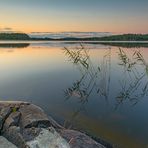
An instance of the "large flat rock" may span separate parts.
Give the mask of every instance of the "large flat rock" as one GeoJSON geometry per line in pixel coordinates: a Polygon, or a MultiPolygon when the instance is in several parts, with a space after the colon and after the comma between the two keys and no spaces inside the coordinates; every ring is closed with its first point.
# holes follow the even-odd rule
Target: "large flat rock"
{"type": "Polygon", "coordinates": [[[90,137],[85,134],[78,131],[72,130],[68,130],[58,124],[52,117],[48,117],[43,110],[39,107],[35,105],[30,103],[17,101],[13,102],[6,101],[0,101],[0,135],[4,136],[0,138],[0,148],[16,148],[16,146],[19,148],[27,148],[25,147],[32,148],[104,148],[106,147],[97,142],[90,137]]]}
{"type": "Polygon", "coordinates": [[[28,141],[26,145],[31,148],[70,148],[70,146],[68,142],[58,134],[54,128],[44,129],[42,128],[40,133],[36,138],[31,141],[28,141]]]}
{"type": "Polygon", "coordinates": [[[104,148],[106,147],[101,144],[97,142],[88,136],[83,133],[82,133],[78,131],[66,129],[64,130],[65,129],[59,131],[59,132],[62,137],[68,141],[69,141],[70,147],[73,148],[104,148]]]}
{"type": "Polygon", "coordinates": [[[19,111],[21,114],[21,119],[20,121],[22,128],[28,128],[42,126],[47,127],[51,126],[51,124],[48,117],[41,108],[35,105],[31,104],[29,105],[24,105],[20,107],[19,111]]]}

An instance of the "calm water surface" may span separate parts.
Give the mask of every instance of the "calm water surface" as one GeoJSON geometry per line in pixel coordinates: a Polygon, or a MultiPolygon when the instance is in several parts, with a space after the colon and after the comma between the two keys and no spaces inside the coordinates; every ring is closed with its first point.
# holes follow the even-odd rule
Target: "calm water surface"
{"type": "Polygon", "coordinates": [[[148,47],[129,48],[95,44],[82,44],[48,43],[34,43],[12,44],[0,43],[0,96],[1,100],[20,100],[32,102],[40,106],[50,115],[66,127],[75,127],[83,130],[95,136],[103,139],[122,148],[144,148],[148,146],[148,115],[147,117],[148,109],[148,47]]]}

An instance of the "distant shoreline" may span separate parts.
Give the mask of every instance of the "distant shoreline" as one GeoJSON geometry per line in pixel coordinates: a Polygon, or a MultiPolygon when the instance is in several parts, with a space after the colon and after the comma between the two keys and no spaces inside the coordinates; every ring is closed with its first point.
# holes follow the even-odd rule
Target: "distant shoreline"
{"type": "Polygon", "coordinates": [[[0,44],[7,43],[13,43],[11,44],[16,43],[31,43],[42,42],[40,43],[44,42],[48,42],[46,43],[50,42],[48,43],[53,42],[69,43],[140,43],[138,44],[143,43],[147,44],[148,42],[148,41],[87,41],[81,40],[75,41],[71,40],[73,41],[63,40],[0,40],[0,44]]]}
{"type": "Polygon", "coordinates": [[[140,43],[148,42],[148,34],[127,34],[117,35],[113,35],[101,37],[94,37],[80,38],[74,37],[58,38],[46,38],[48,37],[40,38],[31,37],[27,34],[23,33],[0,33],[0,41],[68,41],[77,42],[75,41],[84,42],[119,42],[117,43],[122,42],[122,43],[129,42],[142,42],[140,43]]]}

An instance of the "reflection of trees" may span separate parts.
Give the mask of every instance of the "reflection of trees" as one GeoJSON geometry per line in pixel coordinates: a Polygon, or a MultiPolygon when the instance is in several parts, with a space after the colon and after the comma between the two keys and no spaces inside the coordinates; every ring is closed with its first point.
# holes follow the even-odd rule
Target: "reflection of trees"
{"type": "MultiPolygon", "coordinates": [[[[102,42],[98,44],[113,46],[118,47],[131,48],[135,48],[148,47],[148,43],[142,43],[138,42],[140,43],[136,42],[118,42],[120,43],[116,42],[102,42]]],[[[97,43],[96,42],[96,44],[97,44],[97,43]]]]}
{"type": "MultiPolygon", "coordinates": [[[[143,42],[145,43],[139,42],[127,42],[129,41],[125,42],[124,41],[122,42],[123,41],[119,42],[121,41],[117,42],[119,41],[115,42],[110,42],[108,41],[106,42],[101,41],[97,42],[99,41],[94,42],[96,41],[90,42],[85,41],[85,44],[89,45],[87,46],[92,45],[90,46],[94,45],[98,45],[113,46],[118,47],[122,48],[120,47],[127,48],[137,48],[146,47],[147,49],[148,45],[148,42],[143,42]]],[[[78,44],[78,42],[74,42],[70,41],[71,42],[65,42],[65,44],[78,44]]]]}
{"type": "Polygon", "coordinates": [[[29,46],[31,44],[27,43],[0,43],[0,48],[25,48],[29,46]]]}
{"type": "MultiPolygon", "coordinates": [[[[72,49],[64,48],[64,52],[68,57],[71,62],[80,70],[81,74],[81,78],[75,82],[74,82],[72,86],[65,90],[65,95],[67,99],[74,98],[72,97],[78,98],[81,104],[80,108],[76,111],[76,115],[80,110],[84,109],[84,104],[87,103],[92,92],[97,94],[101,97],[103,97],[108,101],[110,93],[110,82],[111,76],[110,78],[111,62],[111,49],[107,50],[107,51],[103,57],[103,58],[102,62],[98,63],[98,66],[94,66],[91,59],[88,49],[85,49],[81,44],[81,48],[72,49]]],[[[117,92],[118,90],[116,97],[116,107],[117,107],[123,103],[123,102],[128,101],[133,105],[137,104],[142,98],[148,94],[148,82],[147,78],[148,70],[148,66],[144,58],[140,52],[141,51],[135,50],[132,55],[133,56],[128,56],[128,52],[127,54],[123,49],[119,48],[118,53],[119,62],[118,64],[120,67],[122,71],[119,82],[119,86],[117,92]]]]}

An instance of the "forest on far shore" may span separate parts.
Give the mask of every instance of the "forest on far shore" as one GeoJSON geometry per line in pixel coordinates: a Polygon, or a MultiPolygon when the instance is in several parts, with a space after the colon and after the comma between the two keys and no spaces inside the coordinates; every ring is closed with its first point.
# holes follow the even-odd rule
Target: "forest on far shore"
{"type": "Polygon", "coordinates": [[[97,37],[81,38],[68,37],[66,38],[60,38],[56,39],[52,38],[31,38],[28,34],[22,33],[0,33],[0,40],[38,40],[55,41],[148,41],[148,34],[128,34],[118,35],[114,35],[101,37],[97,37]]]}

